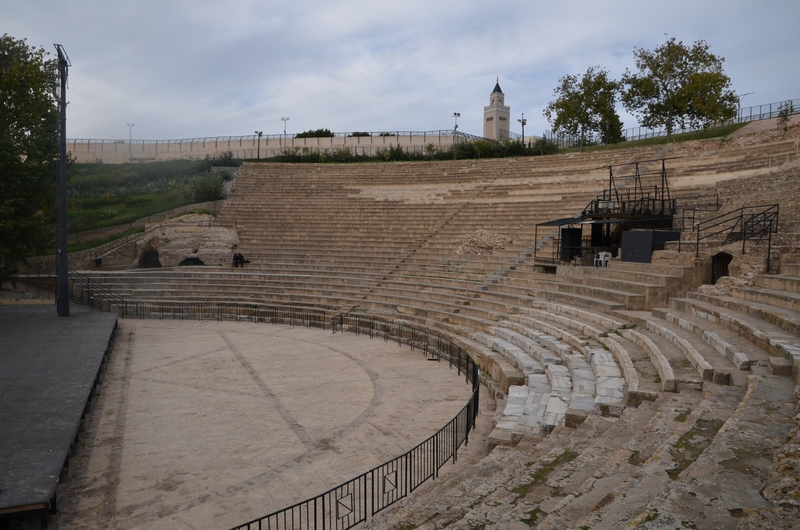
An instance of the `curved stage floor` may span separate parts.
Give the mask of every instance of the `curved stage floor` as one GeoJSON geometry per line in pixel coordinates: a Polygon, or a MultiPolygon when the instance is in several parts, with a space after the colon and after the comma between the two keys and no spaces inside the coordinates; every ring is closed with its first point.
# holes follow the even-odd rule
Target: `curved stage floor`
{"type": "Polygon", "coordinates": [[[100,396],[83,438],[84,450],[73,459],[66,500],[60,504],[59,529],[92,528],[150,529],[227,528],[312,497],[414,447],[452,419],[470,398],[470,385],[444,362],[429,362],[421,351],[411,351],[408,346],[353,334],[267,324],[183,321],[121,320],[100,396]]]}

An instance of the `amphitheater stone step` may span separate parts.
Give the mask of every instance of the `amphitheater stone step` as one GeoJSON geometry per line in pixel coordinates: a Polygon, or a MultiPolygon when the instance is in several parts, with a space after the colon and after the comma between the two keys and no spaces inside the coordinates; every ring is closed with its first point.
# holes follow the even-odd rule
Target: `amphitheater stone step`
{"type": "MultiPolygon", "coordinates": [[[[663,359],[654,357],[655,361],[660,364],[666,361],[674,377],[674,387],[668,390],[673,391],[680,391],[684,389],[699,390],[703,387],[703,374],[697,368],[698,360],[694,360],[688,357],[677,343],[679,336],[665,332],[661,333],[654,326],[659,322],[649,311],[638,311],[618,310],[614,314],[633,323],[636,327],[633,333],[626,332],[626,336],[645,345],[653,344],[663,359]]],[[[711,370],[711,366],[704,362],[702,366],[706,369],[711,370]]]]}
{"type": "Polygon", "coordinates": [[[795,263],[781,263],[781,274],[796,277],[800,277],[800,261],[795,263]]]}
{"type": "MultiPolygon", "coordinates": [[[[732,416],[745,393],[744,389],[711,385],[699,401],[694,394],[666,394],[660,414],[653,416],[644,428],[613,455],[571,494],[553,503],[542,505],[542,510],[549,513],[538,527],[547,529],[579,527],[585,525],[594,528],[612,528],[621,521],[631,524],[646,510],[652,498],[668,488],[673,480],[702,456],[726,421],[732,416]]],[[[710,481],[714,477],[702,477],[710,481]]]]}
{"type": "MultiPolygon", "coordinates": [[[[792,382],[784,378],[751,376],[746,394],[739,403],[736,410],[720,429],[710,445],[688,467],[678,459],[678,467],[668,471],[672,479],[661,492],[653,496],[639,515],[631,519],[641,521],[657,514],[657,520],[666,527],[683,525],[683,521],[691,521],[699,528],[733,528],[738,526],[742,516],[752,518],[757,526],[764,524],[756,510],[771,508],[771,503],[760,494],[764,486],[763,478],[772,470],[774,456],[780,451],[792,427],[792,410],[790,402],[793,390],[792,382]]],[[[696,441],[703,430],[698,428],[682,436],[670,451],[674,455],[689,456],[697,450],[696,441]]],[[[796,471],[784,470],[783,480],[796,480],[796,471]]],[[[610,523],[617,516],[611,508],[601,519],[610,523]]]]}
{"type": "Polygon", "coordinates": [[[777,314],[760,304],[750,303],[745,303],[741,299],[727,296],[717,296],[693,292],[687,294],[689,302],[700,311],[706,314],[709,320],[719,323],[737,333],[775,357],[775,366],[782,366],[781,358],[787,360],[792,366],[791,370],[796,380],[800,380],[800,340],[797,335],[785,330],[782,326],[770,323],[766,318],[771,318],[777,314]],[[765,319],[759,318],[763,315],[765,319]]]}
{"type": "Polygon", "coordinates": [[[791,325],[784,328],[800,335],[800,293],[789,292],[755,287],[745,287],[735,286],[730,288],[731,296],[756,303],[764,310],[764,320],[781,325],[778,321],[785,321],[791,325]],[[769,316],[771,312],[775,316],[769,316]]]}

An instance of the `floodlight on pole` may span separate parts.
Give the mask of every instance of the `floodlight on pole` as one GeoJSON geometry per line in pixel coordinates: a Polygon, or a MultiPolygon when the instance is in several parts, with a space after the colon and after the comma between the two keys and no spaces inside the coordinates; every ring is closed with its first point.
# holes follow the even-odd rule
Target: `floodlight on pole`
{"type": "Polygon", "coordinates": [[[132,127],[135,126],[135,123],[129,123],[125,124],[129,127],[129,158],[130,156],[129,162],[133,163],[132,162],[132,127]]]}
{"type": "Polygon", "coordinates": [[[527,122],[527,121],[524,117],[524,113],[522,113],[522,115],[521,119],[516,120],[520,123],[521,123],[522,129],[522,137],[523,155],[524,153],[525,145],[524,128],[527,122]]]}
{"type": "Polygon", "coordinates": [[[289,117],[282,117],[281,120],[283,121],[284,129],[284,137],[286,134],[286,122],[291,118],[289,117]]]}
{"type": "Polygon", "coordinates": [[[264,131],[254,131],[255,133],[258,137],[257,159],[261,160],[260,159],[260,140],[262,136],[263,132],[264,131]]]}
{"type": "Polygon", "coordinates": [[[66,91],[69,67],[71,63],[62,45],[54,44],[58,54],[58,63],[60,82],[60,95],[59,108],[60,112],[59,135],[58,188],[57,232],[57,257],[56,261],[57,297],[56,303],[58,316],[61,317],[70,315],[69,300],[68,261],[68,249],[66,183],[67,171],[66,126],[66,108],[67,104],[66,91]]]}
{"type": "Polygon", "coordinates": [[[459,112],[454,112],[453,115],[455,121],[454,126],[454,131],[457,131],[458,127],[457,121],[458,119],[461,115],[459,112]]]}
{"type": "Polygon", "coordinates": [[[738,108],[737,121],[741,120],[741,102],[744,97],[748,95],[751,95],[755,92],[751,92],[749,93],[742,94],[738,95],[734,95],[737,99],[738,108]]]}

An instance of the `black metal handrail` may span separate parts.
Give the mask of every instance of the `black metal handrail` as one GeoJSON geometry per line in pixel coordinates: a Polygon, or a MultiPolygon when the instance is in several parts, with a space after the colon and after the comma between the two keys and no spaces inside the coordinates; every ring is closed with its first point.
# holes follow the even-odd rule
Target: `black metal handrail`
{"type": "Polygon", "coordinates": [[[749,239],[746,228],[752,219],[768,219],[773,221],[771,228],[772,232],[778,232],[778,220],[779,204],[744,207],[730,211],[698,223],[695,228],[696,234],[696,241],[698,245],[697,255],[699,255],[699,242],[726,233],[725,244],[730,243],[734,237],[730,234],[740,234],[742,242],[749,239]],[[740,232],[735,232],[735,228],[741,228],[740,232]]]}
{"type": "Polygon", "coordinates": [[[190,302],[168,301],[127,301],[124,306],[124,313],[120,312],[120,316],[143,319],[208,320],[284,324],[292,326],[301,325],[326,329],[327,325],[327,315],[324,310],[309,308],[285,306],[273,306],[254,303],[230,302],[190,302]]]}
{"type": "Polygon", "coordinates": [[[746,253],[746,241],[755,241],[756,246],[766,239],[768,243],[766,261],[766,269],[768,273],[771,265],[771,245],[772,233],[778,233],[779,204],[772,204],[739,208],[707,220],[696,225],[696,256],[699,256],[700,241],[725,234],[725,238],[722,244],[725,245],[742,240],[742,254],[746,253]]]}
{"type": "Polygon", "coordinates": [[[379,512],[405,497],[430,478],[436,478],[440,468],[450,460],[457,461],[457,449],[468,442],[469,433],[474,427],[479,405],[479,368],[467,352],[454,343],[434,333],[404,324],[357,314],[341,314],[330,319],[333,332],[348,331],[405,343],[413,348],[422,348],[425,354],[436,360],[445,359],[472,383],[472,396],[456,417],[436,433],[407,452],[317,496],[235,527],[231,530],[280,529],[348,529],[362,523],[379,512]]]}
{"type": "Polygon", "coordinates": [[[124,298],[119,294],[97,281],[87,276],[76,271],[70,270],[67,275],[72,282],[69,294],[70,303],[90,308],[104,310],[103,303],[105,301],[118,307],[124,312],[127,304],[124,298]],[[74,288],[75,283],[82,287],[80,295],[76,294],[74,288]]]}

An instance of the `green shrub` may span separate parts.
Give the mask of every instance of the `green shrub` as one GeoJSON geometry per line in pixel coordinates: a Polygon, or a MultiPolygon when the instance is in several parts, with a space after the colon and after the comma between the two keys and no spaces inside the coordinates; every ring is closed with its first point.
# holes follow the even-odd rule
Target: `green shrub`
{"type": "Polygon", "coordinates": [[[198,179],[193,188],[194,200],[198,202],[214,201],[224,199],[226,195],[224,187],[225,179],[218,173],[210,173],[198,179]]]}
{"type": "Polygon", "coordinates": [[[330,130],[326,128],[323,128],[315,130],[309,130],[295,135],[295,138],[306,138],[329,137],[333,137],[334,133],[330,130]]]}

